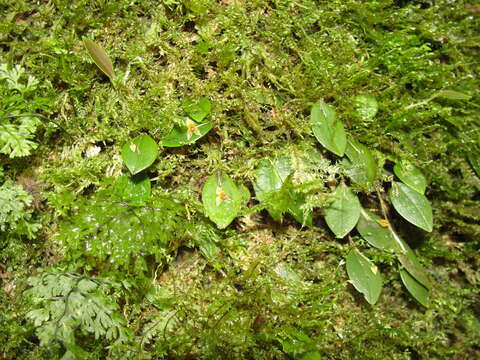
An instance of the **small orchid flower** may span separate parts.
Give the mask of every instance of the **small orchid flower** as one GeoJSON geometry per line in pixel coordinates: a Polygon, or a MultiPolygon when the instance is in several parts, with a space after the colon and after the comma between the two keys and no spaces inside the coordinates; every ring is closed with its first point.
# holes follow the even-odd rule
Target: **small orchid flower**
{"type": "Polygon", "coordinates": [[[190,140],[193,134],[198,135],[196,136],[201,136],[200,130],[198,128],[195,122],[190,119],[187,119],[186,121],[187,133],[187,139],[190,140]]]}
{"type": "Polygon", "coordinates": [[[224,201],[230,200],[228,195],[223,188],[219,187],[218,187],[216,191],[216,205],[218,206],[224,201]]]}

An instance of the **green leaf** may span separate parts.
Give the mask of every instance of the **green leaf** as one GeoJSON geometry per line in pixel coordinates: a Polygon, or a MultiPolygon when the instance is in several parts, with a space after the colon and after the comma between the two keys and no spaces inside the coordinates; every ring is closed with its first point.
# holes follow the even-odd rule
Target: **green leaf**
{"type": "Polygon", "coordinates": [[[182,107],[187,114],[195,121],[200,122],[210,113],[211,109],[211,102],[207,98],[203,97],[197,102],[190,98],[185,99],[183,103],[182,102],[182,107]]]}
{"type": "Polygon", "coordinates": [[[312,130],[318,141],[328,150],[339,156],[343,156],[345,151],[347,142],[346,135],[343,125],[336,117],[336,114],[332,107],[322,101],[320,101],[313,105],[311,111],[312,130]]]}
{"type": "Polygon", "coordinates": [[[271,159],[265,159],[260,162],[256,170],[256,182],[254,185],[256,196],[259,201],[263,201],[263,195],[270,191],[280,189],[286,179],[293,171],[290,159],[286,156],[281,156],[273,160],[271,159]]]}
{"type": "Polygon", "coordinates": [[[291,181],[293,170],[291,160],[286,156],[281,156],[275,159],[265,159],[260,162],[256,170],[256,183],[254,183],[256,198],[260,201],[268,204],[267,209],[272,218],[277,221],[281,220],[283,213],[288,212],[300,223],[311,227],[313,221],[311,213],[307,213],[301,208],[305,203],[305,195],[296,191],[291,181]]]}
{"type": "Polygon", "coordinates": [[[479,178],[480,176],[480,155],[477,153],[469,153],[468,155],[468,159],[470,164],[476,173],[479,178]]]}
{"type": "Polygon", "coordinates": [[[400,246],[400,250],[397,255],[400,262],[407,271],[420,283],[427,288],[431,288],[431,282],[427,272],[423,266],[419,261],[413,250],[400,238],[399,238],[397,234],[392,231],[392,233],[395,237],[400,246]]]}
{"type": "Polygon", "coordinates": [[[353,249],[347,256],[346,263],[347,271],[350,281],[357,290],[363,294],[365,298],[370,304],[374,305],[377,301],[381,293],[382,287],[382,277],[376,265],[373,263],[356,249],[353,249]]]}
{"type": "Polygon", "coordinates": [[[6,154],[11,158],[26,156],[30,155],[34,149],[38,147],[37,143],[33,141],[35,137],[35,133],[41,122],[38,118],[28,116],[24,116],[14,124],[6,123],[0,123],[0,153],[6,154]]]}
{"type": "Polygon", "coordinates": [[[394,169],[393,168],[395,174],[403,183],[407,185],[414,190],[418,191],[419,193],[424,194],[427,184],[425,177],[420,170],[408,162],[404,161],[400,161],[402,162],[395,164],[394,169]]]}
{"type": "Polygon", "coordinates": [[[388,221],[379,217],[373,213],[365,209],[361,208],[359,220],[356,227],[362,237],[373,246],[382,250],[390,251],[398,248],[397,242],[393,235],[391,230],[390,230],[388,221]]]}
{"type": "Polygon", "coordinates": [[[242,203],[245,207],[249,201],[250,201],[251,195],[249,190],[245,185],[241,184],[240,186],[239,184],[239,191],[241,192],[242,196],[242,203]]]}
{"type": "Polygon", "coordinates": [[[112,80],[114,79],[115,75],[112,63],[110,59],[102,47],[93,41],[87,38],[83,38],[84,44],[89,54],[94,62],[100,69],[103,72],[112,80]]]}
{"type": "Polygon", "coordinates": [[[212,242],[210,239],[206,238],[201,238],[196,241],[196,245],[199,247],[200,251],[205,258],[210,261],[214,261],[218,256],[218,254],[220,250],[213,240],[212,242]]]}
{"type": "Polygon", "coordinates": [[[160,142],[160,145],[167,147],[177,147],[194,143],[199,139],[207,134],[211,130],[213,126],[211,122],[206,122],[201,124],[197,124],[193,121],[186,118],[184,126],[175,125],[171,132],[164,137],[160,142]]]}
{"type": "Polygon", "coordinates": [[[158,155],[158,148],[156,142],[148,135],[141,135],[128,142],[122,147],[121,154],[123,160],[130,172],[134,175],[149,167],[154,162],[158,155]]]}
{"type": "Polygon", "coordinates": [[[419,303],[428,308],[430,304],[429,292],[427,288],[426,288],[413,277],[405,270],[400,270],[400,274],[402,281],[409,292],[419,303]]]}
{"type": "Polygon", "coordinates": [[[50,313],[48,309],[42,308],[41,309],[37,309],[30,311],[26,314],[26,318],[31,320],[34,322],[34,326],[37,327],[41,326],[42,324],[50,319],[50,313]]]}
{"type": "Polygon", "coordinates": [[[373,95],[367,94],[362,95],[358,95],[355,99],[354,104],[355,102],[355,107],[361,118],[365,121],[372,121],[375,116],[378,110],[378,105],[377,101],[373,95]]]}
{"type": "Polygon", "coordinates": [[[433,228],[433,216],[430,204],[424,195],[414,190],[410,187],[402,183],[392,182],[392,187],[389,192],[390,199],[395,209],[401,216],[414,225],[428,232],[431,232],[433,228]]]}
{"type": "Polygon", "coordinates": [[[139,175],[135,176],[129,176],[123,175],[117,179],[114,186],[114,190],[117,194],[121,194],[121,198],[126,202],[134,206],[141,206],[145,205],[151,194],[151,182],[149,177],[143,176],[139,175]]]}
{"type": "Polygon", "coordinates": [[[329,227],[338,238],[342,238],[350,232],[356,225],[359,219],[361,206],[357,196],[343,183],[333,192],[333,200],[325,210],[325,219],[329,227]]]}
{"type": "Polygon", "coordinates": [[[350,161],[346,161],[346,172],[353,181],[363,187],[370,187],[375,179],[377,171],[377,165],[371,151],[364,145],[352,139],[348,141],[345,153],[350,161]]]}
{"type": "Polygon", "coordinates": [[[452,100],[468,100],[472,97],[471,96],[457,91],[451,90],[442,90],[437,92],[430,98],[432,99],[440,97],[452,100]]]}
{"type": "Polygon", "coordinates": [[[301,207],[305,204],[306,198],[304,194],[297,192],[293,192],[291,198],[288,210],[291,215],[293,216],[296,221],[300,223],[309,227],[313,227],[313,217],[311,213],[306,213],[301,207]]]}
{"type": "Polygon", "coordinates": [[[239,213],[243,199],[243,194],[231,179],[231,178],[223,174],[216,174],[209,177],[204,185],[202,192],[202,200],[206,214],[220,229],[227,227],[239,213]]]}

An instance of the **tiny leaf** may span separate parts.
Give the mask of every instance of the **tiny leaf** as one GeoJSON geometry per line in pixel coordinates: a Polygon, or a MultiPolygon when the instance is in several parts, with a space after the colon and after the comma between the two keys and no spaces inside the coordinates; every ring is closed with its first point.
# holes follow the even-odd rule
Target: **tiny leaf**
{"type": "Polygon", "coordinates": [[[149,167],[154,162],[158,155],[158,148],[156,142],[148,135],[141,135],[128,142],[122,147],[121,154],[123,160],[130,172],[134,175],[149,167]]]}
{"type": "Polygon", "coordinates": [[[91,40],[87,38],[83,38],[84,44],[89,54],[94,62],[100,69],[103,72],[112,80],[114,79],[115,75],[112,63],[110,59],[102,47],[98,44],[91,40]]]}
{"type": "Polygon", "coordinates": [[[358,95],[355,99],[355,105],[356,109],[363,121],[372,121],[375,116],[378,110],[378,105],[377,101],[373,95],[367,94],[362,95],[358,95]]]}
{"type": "Polygon", "coordinates": [[[347,140],[345,131],[342,123],[337,119],[335,111],[329,105],[322,101],[320,101],[313,105],[311,111],[312,130],[315,136],[322,146],[339,156],[343,156],[345,151],[347,140]]]}
{"type": "Polygon", "coordinates": [[[175,125],[173,129],[160,141],[160,145],[167,147],[177,147],[194,143],[199,139],[206,135],[212,128],[213,126],[211,122],[206,122],[201,124],[197,124],[193,121],[188,118],[185,122],[185,126],[180,127],[179,125],[175,125]]]}
{"type": "Polygon", "coordinates": [[[379,217],[373,213],[367,210],[362,208],[361,211],[359,220],[356,227],[361,236],[374,247],[384,250],[393,250],[398,248],[396,241],[389,227],[388,221],[379,217]]]}
{"type": "Polygon", "coordinates": [[[182,102],[182,107],[187,114],[194,120],[198,122],[202,121],[211,111],[211,102],[206,98],[203,97],[197,102],[190,98],[185,99],[183,103],[182,102]]]}
{"type": "Polygon", "coordinates": [[[428,308],[430,304],[429,293],[428,289],[426,288],[413,277],[405,270],[400,270],[400,274],[402,281],[409,292],[419,303],[428,308]]]}
{"type": "Polygon", "coordinates": [[[392,182],[392,188],[390,189],[389,196],[392,203],[395,209],[401,216],[414,225],[428,232],[431,232],[433,228],[433,216],[430,204],[424,195],[414,190],[410,187],[402,183],[392,182]]]}
{"type": "Polygon", "coordinates": [[[202,202],[204,206],[206,214],[220,229],[222,229],[228,226],[238,214],[242,205],[243,197],[243,193],[240,191],[231,178],[223,174],[216,174],[210,176],[205,183],[202,192],[202,202]]]}
{"type": "Polygon", "coordinates": [[[347,271],[350,281],[357,290],[363,294],[365,298],[370,304],[374,305],[377,301],[381,293],[382,287],[382,277],[376,265],[370,261],[367,257],[362,254],[356,248],[347,255],[346,263],[347,271]]]}
{"type": "Polygon", "coordinates": [[[352,139],[348,141],[345,153],[350,161],[346,163],[347,167],[346,172],[354,182],[364,187],[370,187],[375,179],[377,171],[377,166],[372,153],[366,146],[352,139]]]}
{"type": "Polygon", "coordinates": [[[338,238],[342,238],[350,232],[356,225],[360,216],[360,211],[361,207],[357,196],[343,183],[333,192],[333,200],[325,210],[325,219],[329,227],[338,238]]]}
{"type": "Polygon", "coordinates": [[[394,169],[393,169],[396,176],[406,185],[422,194],[424,194],[427,184],[425,177],[420,170],[408,162],[403,161],[394,165],[394,169]]]}

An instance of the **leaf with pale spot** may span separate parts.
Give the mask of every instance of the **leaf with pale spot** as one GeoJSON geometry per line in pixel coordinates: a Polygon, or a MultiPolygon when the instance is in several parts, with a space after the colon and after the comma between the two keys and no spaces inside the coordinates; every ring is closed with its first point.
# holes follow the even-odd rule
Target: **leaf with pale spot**
{"type": "Polygon", "coordinates": [[[238,188],[231,178],[223,174],[214,174],[209,177],[205,183],[202,192],[202,202],[204,206],[206,215],[221,229],[227,227],[237,216],[244,201],[244,193],[240,190],[238,188]]]}
{"type": "Polygon", "coordinates": [[[372,262],[358,250],[354,248],[347,256],[346,263],[347,271],[350,281],[357,290],[362,293],[367,301],[372,305],[376,303],[381,293],[383,280],[381,275],[376,265],[372,262]]]}
{"type": "Polygon", "coordinates": [[[158,155],[158,147],[153,138],[148,135],[140,135],[126,143],[121,150],[121,155],[123,160],[130,172],[134,175],[149,167],[156,159],[158,155]]]}

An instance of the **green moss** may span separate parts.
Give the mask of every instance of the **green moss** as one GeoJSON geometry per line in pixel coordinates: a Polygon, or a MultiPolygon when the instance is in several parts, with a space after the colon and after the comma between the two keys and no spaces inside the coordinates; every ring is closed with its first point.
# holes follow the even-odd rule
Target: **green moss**
{"type": "MultiPolygon", "coordinates": [[[[478,55],[480,19],[476,5],[461,1],[292,1],[125,1],[108,2],[60,1],[45,3],[7,0],[0,7],[0,58],[11,68],[18,65],[39,82],[35,92],[21,93],[0,80],[0,119],[9,114],[37,113],[54,122],[40,121],[27,135],[37,146],[24,160],[1,157],[2,179],[15,187],[20,173],[34,170],[45,184],[35,208],[25,205],[20,215],[42,225],[33,241],[24,232],[2,238],[5,264],[0,265],[0,340],[4,358],[60,358],[68,349],[62,340],[40,348],[33,324],[24,319],[33,306],[31,296],[22,296],[27,277],[39,268],[54,266],[57,272],[70,272],[123,284],[109,290],[110,299],[130,330],[127,340],[118,346],[105,339],[99,341],[80,325],[75,332],[76,343],[93,358],[111,357],[300,359],[307,353],[317,352],[324,358],[350,359],[478,357],[478,259],[479,234],[478,215],[480,182],[466,156],[480,153],[478,55]],[[429,271],[436,285],[432,292],[432,308],[423,309],[404,293],[393,256],[371,248],[354,233],[352,240],[378,265],[386,281],[379,303],[372,308],[349,286],[343,260],[350,246],[330,233],[321,217],[328,193],[344,172],[314,140],[308,116],[313,103],[321,99],[332,105],[351,136],[372,150],[384,171],[379,182],[389,179],[393,162],[404,158],[423,171],[428,180],[427,193],[434,211],[435,230],[426,236],[391,214],[393,222],[429,271]],[[313,228],[302,228],[288,215],[277,223],[251,201],[251,209],[221,232],[204,216],[199,194],[206,178],[218,169],[253,191],[256,167],[261,159],[283,155],[299,159],[292,182],[305,199],[305,209],[314,211],[313,228]],[[184,114],[182,103],[188,98],[196,99],[209,98],[213,130],[193,145],[163,150],[147,175],[153,179],[152,201],[144,208],[125,207],[107,180],[127,173],[119,154],[123,143],[145,132],[158,142],[184,114]],[[113,230],[107,225],[98,226],[85,220],[87,215],[115,216],[138,230],[134,222],[151,221],[164,230],[164,243],[150,242],[142,250],[138,242],[107,249],[101,245],[113,230]],[[85,35],[102,45],[113,61],[118,80],[116,89],[88,57],[81,40],[85,35]],[[373,119],[362,118],[356,109],[355,96],[373,94],[380,107],[373,119]],[[472,96],[467,100],[432,97],[439,90],[454,90],[472,96]],[[97,240],[94,255],[86,252],[85,236],[74,237],[77,228],[97,240]],[[121,263],[110,262],[110,254],[129,248],[121,263]],[[96,206],[96,200],[113,200],[117,202],[96,206]]],[[[360,194],[362,205],[378,207],[376,191],[360,194]]]]}

